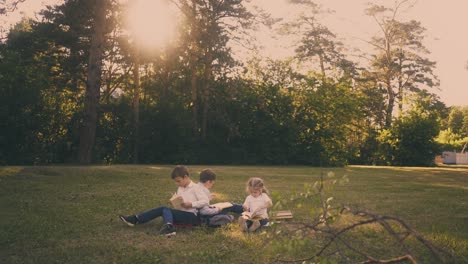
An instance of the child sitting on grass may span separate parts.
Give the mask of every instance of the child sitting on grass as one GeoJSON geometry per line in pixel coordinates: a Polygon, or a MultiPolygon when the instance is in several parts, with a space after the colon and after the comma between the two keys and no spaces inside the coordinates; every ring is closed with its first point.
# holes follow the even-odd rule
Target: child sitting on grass
{"type": "MultiPolygon", "coordinates": [[[[200,172],[199,179],[198,188],[202,191],[200,192],[204,195],[204,199],[208,199],[210,202],[213,197],[214,199],[214,195],[211,194],[209,189],[211,189],[215,182],[216,178],[216,174],[210,169],[205,169],[200,172]]],[[[215,207],[212,207],[208,204],[199,209],[199,212],[201,216],[209,216],[214,215],[220,213],[219,209],[215,207]]]]}
{"type": "Polygon", "coordinates": [[[240,216],[238,220],[241,227],[243,231],[248,231],[252,232],[257,230],[259,227],[264,226],[268,224],[268,215],[267,208],[272,207],[272,201],[268,195],[268,191],[264,184],[264,181],[260,178],[253,177],[249,179],[246,187],[246,192],[250,194],[247,196],[243,205],[244,213],[240,216]]]}
{"type": "MultiPolygon", "coordinates": [[[[221,210],[217,207],[211,206],[209,204],[199,209],[200,216],[202,219],[206,218],[205,222],[210,226],[218,226],[226,224],[232,222],[234,218],[232,215],[227,215],[227,213],[231,212],[240,214],[243,210],[242,205],[238,204],[232,204],[232,206],[221,210]]],[[[210,192],[210,190],[214,184],[216,179],[216,174],[210,169],[203,169],[200,173],[198,186],[203,194],[205,195],[204,199],[210,200],[215,197],[210,192]]]]}
{"type": "Polygon", "coordinates": [[[197,209],[209,205],[209,200],[198,186],[190,180],[188,169],[184,166],[178,165],[172,170],[171,177],[178,187],[176,195],[182,196],[184,202],[182,204],[183,209],[177,210],[166,207],[160,207],[148,210],[138,214],[127,216],[119,215],[119,217],[123,222],[132,227],[136,225],[145,223],[158,217],[162,217],[164,222],[163,228],[158,232],[162,235],[171,236],[177,234],[173,223],[180,224],[196,225],[200,222],[197,216],[197,209]]]}

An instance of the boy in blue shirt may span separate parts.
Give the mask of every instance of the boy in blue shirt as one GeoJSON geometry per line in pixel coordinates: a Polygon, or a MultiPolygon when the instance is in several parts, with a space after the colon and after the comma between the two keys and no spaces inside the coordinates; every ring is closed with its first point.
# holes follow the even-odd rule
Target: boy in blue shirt
{"type": "Polygon", "coordinates": [[[185,166],[178,165],[172,170],[171,177],[178,187],[176,194],[182,196],[184,201],[182,204],[183,209],[177,210],[166,207],[160,207],[148,210],[138,214],[127,216],[119,215],[119,217],[123,222],[132,227],[138,224],[142,224],[152,220],[158,217],[162,217],[164,222],[163,226],[159,233],[162,235],[171,236],[177,234],[173,223],[182,224],[188,224],[192,225],[200,223],[197,214],[197,209],[205,206],[209,204],[209,200],[201,191],[196,184],[191,181],[188,170],[185,166]]]}

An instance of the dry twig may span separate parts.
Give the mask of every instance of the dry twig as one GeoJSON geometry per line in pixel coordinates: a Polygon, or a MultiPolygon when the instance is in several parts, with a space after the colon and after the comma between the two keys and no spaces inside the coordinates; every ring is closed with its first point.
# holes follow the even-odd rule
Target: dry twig
{"type": "Polygon", "coordinates": [[[328,240],[316,253],[307,258],[295,259],[282,259],[278,257],[273,262],[288,263],[295,263],[311,261],[319,257],[324,257],[326,251],[333,246],[337,250],[332,253],[338,255],[344,262],[348,259],[342,247],[361,256],[366,259],[360,263],[364,264],[371,263],[395,263],[410,262],[414,264],[419,263],[416,256],[406,242],[408,238],[413,237],[430,252],[434,259],[441,263],[447,263],[441,255],[450,256],[449,253],[435,246],[412,228],[404,221],[397,217],[385,215],[380,215],[361,210],[355,210],[346,206],[338,208],[330,208],[330,207],[323,192],[324,188],[323,181],[323,175],[320,179],[320,184],[317,189],[320,200],[321,213],[317,216],[313,222],[289,223],[292,225],[297,226],[291,231],[295,233],[299,231],[306,236],[311,233],[307,231],[314,231],[313,234],[320,234],[328,240]],[[395,241],[402,251],[402,255],[387,259],[381,259],[371,256],[362,249],[356,248],[343,235],[359,227],[372,224],[379,224],[395,241]],[[353,223],[341,228],[336,227],[328,221],[332,216],[332,211],[340,215],[351,213],[354,217],[362,218],[357,222],[353,223]]]}

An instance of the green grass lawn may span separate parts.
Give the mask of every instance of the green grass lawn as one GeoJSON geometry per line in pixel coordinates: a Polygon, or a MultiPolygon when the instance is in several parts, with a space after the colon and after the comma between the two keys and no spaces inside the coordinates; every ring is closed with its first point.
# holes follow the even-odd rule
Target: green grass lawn
{"type": "MultiPolygon", "coordinates": [[[[166,238],[157,234],[161,225],[160,219],[130,229],[118,219],[117,214],[129,214],[167,204],[167,200],[176,188],[169,175],[174,166],[147,165],[136,166],[100,166],[0,167],[0,263],[234,263],[269,263],[278,256],[285,259],[308,256],[318,247],[313,233],[301,242],[274,237],[273,229],[253,235],[242,233],[235,224],[220,228],[195,228],[191,230],[178,230],[176,237],[166,238]]],[[[212,191],[218,195],[220,201],[231,201],[242,202],[245,197],[245,183],[250,176],[262,177],[275,197],[281,196],[285,200],[293,194],[304,190],[304,184],[312,184],[319,179],[321,173],[334,172],[337,178],[346,174],[350,180],[347,185],[336,185],[332,194],[336,203],[343,203],[375,213],[398,216],[435,244],[444,248],[454,254],[456,263],[468,263],[468,168],[440,168],[364,167],[330,168],[255,166],[209,166],[217,173],[218,179],[212,191]]],[[[369,246],[373,256],[385,255],[389,251],[387,241],[380,239],[379,228],[370,228],[352,238],[360,246],[369,246]]],[[[296,220],[307,221],[310,211],[306,202],[301,208],[287,207],[293,211],[296,220]]],[[[193,180],[197,180],[199,171],[207,166],[188,166],[193,180]]],[[[438,263],[429,255],[416,249],[423,262],[438,263]]],[[[365,260],[356,256],[352,263],[365,260]]],[[[337,257],[332,257],[338,264],[337,257]]]]}

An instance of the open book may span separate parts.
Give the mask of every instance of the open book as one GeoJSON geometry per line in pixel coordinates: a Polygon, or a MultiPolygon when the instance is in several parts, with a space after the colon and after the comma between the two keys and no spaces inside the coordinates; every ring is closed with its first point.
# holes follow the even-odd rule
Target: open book
{"type": "Polygon", "coordinates": [[[228,208],[233,206],[233,204],[229,202],[219,202],[221,203],[216,203],[209,206],[214,207],[215,207],[219,209],[220,210],[224,210],[222,209],[228,208]]]}
{"type": "Polygon", "coordinates": [[[182,204],[184,201],[182,197],[183,196],[175,195],[170,199],[170,202],[173,208],[177,210],[179,210],[183,209],[182,204]]]}
{"type": "Polygon", "coordinates": [[[250,212],[244,211],[241,215],[244,219],[251,220],[260,220],[264,218],[262,215],[257,212],[250,212]]]}

